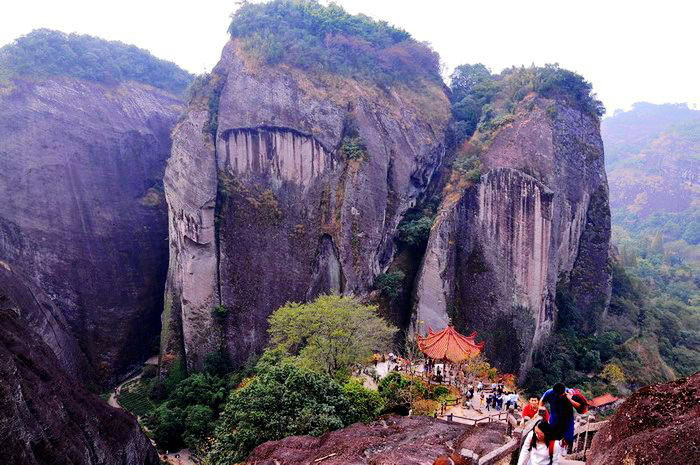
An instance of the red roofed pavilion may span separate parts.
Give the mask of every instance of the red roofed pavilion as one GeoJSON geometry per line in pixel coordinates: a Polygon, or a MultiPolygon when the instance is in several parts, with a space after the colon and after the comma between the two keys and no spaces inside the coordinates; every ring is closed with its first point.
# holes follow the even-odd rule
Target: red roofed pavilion
{"type": "Polygon", "coordinates": [[[478,343],[475,342],[476,332],[474,332],[468,337],[461,334],[454,329],[452,325],[448,325],[445,329],[439,332],[434,332],[430,328],[426,337],[417,336],[418,347],[425,355],[435,360],[442,360],[457,363],[464,361],[479,354],[484,346],[484,342],[478,343]]]}

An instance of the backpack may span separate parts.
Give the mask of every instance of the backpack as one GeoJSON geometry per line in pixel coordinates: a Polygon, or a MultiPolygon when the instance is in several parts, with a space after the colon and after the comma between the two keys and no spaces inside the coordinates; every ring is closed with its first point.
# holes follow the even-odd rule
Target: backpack
{"type": "Polygon", "coordinates": [[[578,388],[571,389],[573,401],[574,400],[582,405],[578,408],[575,410],[580,414],[584,414],[588,412],[589,405],[589,401],[585,397],[578,388]]]}

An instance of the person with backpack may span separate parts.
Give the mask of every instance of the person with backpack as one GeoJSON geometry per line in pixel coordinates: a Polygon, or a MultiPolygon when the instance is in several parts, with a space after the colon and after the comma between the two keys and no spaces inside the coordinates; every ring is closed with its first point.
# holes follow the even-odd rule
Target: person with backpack
{"type": "Polygon", "coordinates": [[[550,424],[541,419],[527,435],[523,443],[518,460],[517,465],[558,465],[562,454],[562,448],[559,441],[554,438],[555,432],[550,424]]]}
{"type": "Polygon", "coordinates": [[[555,439],[564,439],[566,445],[573,445],[574,437],[574,409],[585,411],[586,407],[579,392],[575,400],[574,393],[572,390],[567,390],[563,383],[556,383],[552,388],[545,392],[540,401],[540,407],[544,406],[545,402],[549,403],[549,411],[550,413],[549,424],[554,430],[554,435],[555,439]]]}

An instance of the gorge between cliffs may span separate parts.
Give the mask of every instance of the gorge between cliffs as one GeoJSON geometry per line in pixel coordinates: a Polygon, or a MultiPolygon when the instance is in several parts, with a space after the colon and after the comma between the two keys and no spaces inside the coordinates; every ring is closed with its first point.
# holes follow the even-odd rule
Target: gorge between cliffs
{"type": "MultiPolygon", "coordinates": [[[[457,66],[446,83],[437,53],[402,29],[311,0],[244,2],[235,12],[218,64],[208,73],[196,76],[131,45],[40,28],[0,49],[0,444],[0,462],[21,465],[154,465],[173,458],[166,453],[186,448],[194,461],[208,465],[274,463],[289,452],[289,463],[306,463],[323,450],[328,463],[366,463],[375,454],[387,463],[430,463],[440,455],[456,453],[454,444],[486,445],[488,437],[505,437],[499,425],[467,431],[437,419],[440,402],[460,402],[460,391],[391,372],[385,354],[411,361],[423,360],[419,340],[449,327],[463,335],[476,355],[459,361],[483,379],[509,383],[513,391],[537,396],[557,380],[578,385],[590,396],[610,391],[625,396],[641,386],[693,374],[692,336],[675,359],[653,328],[670,326],[629,270],[629,254],[615,247],[601,126],[604,109],[584,77],[555,65],[509,68],[495,74],[481,64],[457,66]],[[411,455],[386,445],[387,437],[410,444],[411,455]]],[[[609,455],[623,456],[624,447],[612,443],[609,455]]],[[[697,377],[684,382],[695,390],[697,377]]]]}

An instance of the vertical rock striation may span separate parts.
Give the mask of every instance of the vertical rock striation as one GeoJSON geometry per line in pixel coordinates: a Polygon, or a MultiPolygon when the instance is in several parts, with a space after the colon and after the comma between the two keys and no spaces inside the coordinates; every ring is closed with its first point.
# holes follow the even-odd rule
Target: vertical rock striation
{"type": "Polygon", "coordinates": [[[449,118],[449,104],[441,83],[422,80],[408,85],[399,83],[383,89],[373,84],[329,74],[311,74],[286,66],[264,66],[252,62],[233,40],[224,49],[221,60],[200,95],[193,99],[185,116],[174,131],[173,150],[164,176],[171,236],[162,352],[185,357],[189,367],[200,367],[208,353],[223,350],[240,363],[265,345],[268,314],[288,301],[302,301],[328,291],[366,295],[376,275],[386,269],[393,254],[393,235],[403,213],[421,196],[442,159],[444,134],[449,118]],[[226,317],[212,317],[211,309],[221,304],[229,310],[226,317]],[[347,140],[360,141],[355,151],[349,150],[347,140]]]}
{"type": "Polygon", "coordinates": [[[23,316],[54,352],[62,366],[85,381],[113,382],[142,362],[154,348],[157,336],[167,262],[167,217],[162,191],[162,178],[171,143],[169,134],[181,109],[179,99],[148,85],[131,82],[107,85],[66,77],[33,79],[17,77],[0,94],[0,212],[0,288],[17,302],[23,316]]]}
{"type": "Polygon", "coordinates": [[[533,349],[552,329],[557,317],[556,299],[558,290],[567,289],[576,303],[581,318],[589,323],[582,330],[593,330],[609,299],[610,285],[608,250],[610,227],[607,187],[598,121],[594,117],[558,101],[531,96],[519,108],[513,120],[500,128],[481,156],[483,173],[479,184],[465,187],[455,195],[446,196],[431,234],[417,286],[414,328],[419,331],[443,327],[451,320],[460,327],[477,330],[486,340],[486,355],[504,371],[520,372],[529,366],[533,349]]]}

